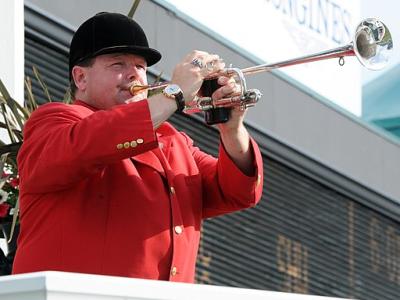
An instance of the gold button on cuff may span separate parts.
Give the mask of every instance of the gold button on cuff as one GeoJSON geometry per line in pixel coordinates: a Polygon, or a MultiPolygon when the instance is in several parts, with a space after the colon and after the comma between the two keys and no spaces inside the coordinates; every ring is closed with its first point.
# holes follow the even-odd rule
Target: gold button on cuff
{"type": "Polygon", "coordinates": [[[117,149],[119,150],[123,148],[124,147],[123,144],[119,143],[121,144],[117,144],[117,149]]]}
{"type": "Polygon", "coordinates": [[[141,144],[145,141],[144,140],[140,138],[135,141],[139,144],[141,144]]]}
{"type": "Polygon", "coordinates": [[[177,268],[176,267],[172,267],[171,270],[171,275],[174,276],[177,274],[177,268]]]}
{"type": "Polygon", "coordinates": [[[125,142],[123,145],[125,149],[128,149],[130,146],[130,142],[125,142]]]}
{"type": "Polygon", "coordinates": [[[175,226],[174,229],[175,233],[179,235],[180,234],[184,231],[183,230],[182,226],[175,226]]]}
{"type": "Polygon", "coordinates": [[[137,145],[138,145],[136,141],[131,141],[130,146],[133,148],[137,147],[137,145]]]}
{"type": "Polygon", "coordinates": [[[175,194],[175,190],[174,187],[171,186],[170,188],[170,192],[173,196],[175,194]]]}
{"type": "Polygon", "coordinates": [[[256,187],[258,187],[260,185],[261,181],[261,176],[259,173],[257,177],[256,187]]]}

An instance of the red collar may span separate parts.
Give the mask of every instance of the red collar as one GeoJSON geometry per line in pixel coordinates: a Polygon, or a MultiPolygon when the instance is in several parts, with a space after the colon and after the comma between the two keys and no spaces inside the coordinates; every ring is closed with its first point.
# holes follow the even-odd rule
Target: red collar
{"type": "Polygon", "coordinates": [[[77,100],[74,100],[73,104],[76,105],[80,105],[88,108],[93,111],[98,111],[99,109],[93,106],[92,106],[85,102],[81,100],[75,99],[77,100]]]}

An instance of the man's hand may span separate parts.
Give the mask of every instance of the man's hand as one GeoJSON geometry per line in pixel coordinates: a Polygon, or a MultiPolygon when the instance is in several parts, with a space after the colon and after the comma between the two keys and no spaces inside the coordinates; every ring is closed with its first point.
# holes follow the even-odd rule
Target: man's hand
{"type": "Polygon", "coordinates": [[[183,91],[185,101],[189,103],[195,98],[202,84],[205,77],[223,70],[225,66],[224,62],[220,59],[218,55],[212,54],[202,51],[194,50],[185,57],[174,69],[171,82],[178,85],[183,91]]]}
{"type": "MultiPolygon", "coordinates": [[[[225,65],[218,55],[210,54],[206,52],[195,50],[188,54],[175,68],[173,72],[171,83],[177,84],[181,89],[183,93],[185,102],[190,104],[197,94],[203,82],[204,78],[211,74],[216,73],[224,69],[225,65]]],[[[165,101],[165,96],[162,94],[158,94],[148,99],[150,113],[154,129],[157,128],[173,114],[176,109],[176,105],[174,101],[165,101]]]]}
{"type": "MultiPolygon", "coordinates": [[[[253,176],[255,171],[254,168],[254,159],[252,150],[250,147],[250,137],[245,127],[243,122],[246,111],[240,109],[240,107],[231,108],[230,119],[225,123],[218,124],[221,138],[226,151],[237,166],[243,173],[249,176],[253,176]]],[[[212,96],[214,100],[225,98],[240,93],[241,86],[237,84],[233,78],[223,77],[219,77],[218,82],[222,87],[215,91],[212,96]]]]}

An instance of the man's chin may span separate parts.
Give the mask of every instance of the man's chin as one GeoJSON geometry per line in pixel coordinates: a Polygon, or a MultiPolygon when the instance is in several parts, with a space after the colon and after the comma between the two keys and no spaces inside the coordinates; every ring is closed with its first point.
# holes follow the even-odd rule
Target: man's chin
{"type": "Polygon", "coordinates": [[[145,99],[146,98],[140,95],[136,96],[135,96],[128,99],[124,101],[126,104],[130,103],[137,102],[141,101],[145,99]]]}

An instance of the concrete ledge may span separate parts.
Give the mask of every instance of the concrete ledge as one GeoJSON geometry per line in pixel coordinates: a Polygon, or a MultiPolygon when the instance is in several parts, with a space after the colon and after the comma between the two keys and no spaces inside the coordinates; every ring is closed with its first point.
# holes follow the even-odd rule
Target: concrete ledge
{"type": "Polygon", "coordinates": [[[0,299],[5,300],[18,300],[27,299],[31,300],[80,299],[108,299],[163,300],[197,300],[203,299],[258,300],[264,299],[273,300],[339,300],[339,298],[334,298],[266,291],[227,287],[169,282],[118,277],[58,272],[51,271],[0,277],[0,299]]]}

